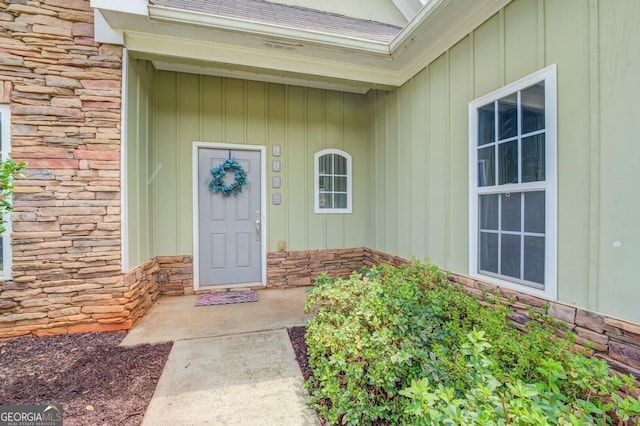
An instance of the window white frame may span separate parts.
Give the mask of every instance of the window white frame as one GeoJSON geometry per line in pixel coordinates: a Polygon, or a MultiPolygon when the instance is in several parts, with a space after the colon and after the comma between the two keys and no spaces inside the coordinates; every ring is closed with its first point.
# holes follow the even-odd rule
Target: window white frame
{"type": "MultiPolygon", "coordinates": [[[[11,213],[7,212],[4,216],[6,230],[3,236],[1,246],[3,263],[0,272],[0,280],[6,280],[11,279],[12,263],[11,234],[12,230],[11,225],[11,213]]],[[[11,121],[9,105],[3,104],[0,107],[0,119],[2,123],[1,128],[1,150],[2,160],[8,158],[11,148],[10,137],[11,139],[11,121]]]]}
{"type": "MultiPolygon", "coordinates": [[[[315,153],[314,158],[314,209],[316,214],[330,214],[335,213],[348,214],[352,213],[352,159],[351,155],[344,151],[336,149],[326,149],[315,153]],[[347,188],[346,192],[347,204],[346,208],[324,208],[320,206],[320,175],[319,164],[320,158],[329,154],[334,154],[342,157],[346,159],[346,174],[347,188]]],[[[322,176],[336,176],[334,173],[322,176]]],[[[334,191],[327,191],[334,194],[334,191]]]]}
{"type": "MultiPolygon", "coordinates": [[[[476,279],[549,299],[557,299],[557,98],[556,65],[554,64],[477,99],[469,103],[469,275],[476,279]],[[478,186],[478,128],[479,124],[478,111],[482,107],[540,82],[544,82],[545,106],[545,180],[541,181],[499,185],[497,181],[493,186],[478,186]],[[498,194],[534,191],[542,189],[545,193],[545,245],[544,284],[542,289],[535,288],[504,275],[481,273],[478,267],[479,252],[478,248],[479,234],[479,196],[486,194],[498,194]]],[[[519,126],[517,139],[520,147],[521,131],[519,126]]],[[[518,149],[520,160],[522,150],[518,149]]],[[[520,108],[518,108],[518,117],[520,117],[520,108]]],[[[498,135],[496,122],[496,140],[498,135]]],[[[524,263],[524,253],[521,258],[524,263]]],[[[519,168],[522,163],[518,160],[519,168]]]]}

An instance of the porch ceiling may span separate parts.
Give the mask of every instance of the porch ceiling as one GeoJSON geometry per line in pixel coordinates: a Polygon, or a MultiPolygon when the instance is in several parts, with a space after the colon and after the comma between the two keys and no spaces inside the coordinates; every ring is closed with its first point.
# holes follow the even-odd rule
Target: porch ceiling
{"type": "Polygon", "coordinates": [[[204,1],[200,0],[90,0],[96,12],[96,40],[100,42],[121,43],[135,56],[152,60],[156,68],[195,73],[217,75],[363,93],[373,88],[390,89],[400,86],[463,37],[512,0],[429,0],[403,28],[295,7],[252,0],[237,3],[246,6],[244,10],[233,10],[234,3],[227,0],[204,1]]]}

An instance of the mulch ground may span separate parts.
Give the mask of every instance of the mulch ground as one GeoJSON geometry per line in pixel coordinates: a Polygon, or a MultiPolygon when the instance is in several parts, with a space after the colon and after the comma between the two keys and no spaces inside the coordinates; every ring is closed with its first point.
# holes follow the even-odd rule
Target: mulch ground
{"type": "Polygon", "coordinates": [[[305,381],[306,381],[312,376],[312,371],[309,366],[308,359],[308,350],[305,338],[306,332],[306,327],[302,326],[296,326],[288,329],[288,333],[295,353],[296,359],[299,365],[305,381]]]}
{"type": "MultiPolygon", "coordinates": [[[[126,347],[118,346],[125,335],[120,333],[88,333],[46,337],[28,336],[0,341],[0,405],[13,404],[33,405],[53,403],[62,404],[65,426],[103,425],[126,426],[140,425],[171,349],[172,343],[126,347]]],[[[306,382],[312,373],[308,363],[307,345],[305,339],[306,327],[291,327],[288,332],[299,366],[306,382]]]]}
{"type": "Polygon", "coordinates": [[[37,337],[29,336],[0,341],[0,404],[21,404],[30,405],[58,403],[63,407],[65,426],[84,425],[139,425],[155,389],[172,346],[172,342],[155,345],[143,345],[127,348],[118,346],[125,334],[117,333],[89,333],[47,337],[37,337]]]}

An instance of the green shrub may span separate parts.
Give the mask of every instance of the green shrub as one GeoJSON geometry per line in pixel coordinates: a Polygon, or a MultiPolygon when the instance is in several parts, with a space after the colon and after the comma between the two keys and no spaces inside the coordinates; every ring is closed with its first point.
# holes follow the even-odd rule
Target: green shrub
{"type": "Polygon", "coordinates": [[[370,424],[374,423],[403,424],[468,424],[543,423],[541,419],[571,419],[606,418],[607,411],[615,412],[619,419],[636,415],[637,400],[619,397],[614,391],[629,383],[610,375],[603,361],[591,360],[570,354],[572,335],[559,339],[545,323],[550,319],[542,314],[528,324],[526,334],[517,330],[509,320],[510,310],[496,298],[487,297],[482,302],[449,282],[435,266],[413,262],[400,267],[380,266],[345,279],[333,280],[325,276],[319,278],[307,301],[307,309],[316,314],[307,327],[309,362],[314,374],[307,384],[311,394],[310,403],[332,424],[370,424]]]}
{"type": "Polygon", "coordinates": [[[0,236],[5,232],[5,225],[6,221],[4,218],[4,214],[11,211],[13,208],[11,201],[11,195],[13,192],[13,180],[27,164],[23,162],[17,163],[10,158],[0,161],[0,236]]]}

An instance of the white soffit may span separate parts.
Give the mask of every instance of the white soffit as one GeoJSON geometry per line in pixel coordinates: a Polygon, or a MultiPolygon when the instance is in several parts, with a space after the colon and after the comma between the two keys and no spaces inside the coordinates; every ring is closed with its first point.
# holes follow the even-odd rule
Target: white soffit
{"type": "MultiPolygon", "coordinates": [[[[123,34],[124,44],[131,53],[162,56],[161,68],[202,73],[201,68],[210,68],[208,74],[246,76],[251,79],[276,82],[297,81],[303,86],[328,88],[327,83],[339,90],[360,93],[363,87],[387,89],[399,87],[478,26],[508,4],[512,0],[428,0],[411,20],[389,44],[252,22],[146,4],[146,0],[91,0],[91,6],[97,8],[112,33],[123,34]],[[183,64],[191,61],[198,61],[196,67],[183,64]],[[232,70],[237,65],[241,70],[232,70]]],[[[423,0],[405,0],[410,3],[423,0]]]]}
{"type": "Polygon", "coordinates": [[[368,93],[370,87],[344,83],[339,81],[335,82],[321,80],[312,76],[307,78],[282,76],[254,71],[248,71],[233,69],[216,68],[208,65],[196,65],[165,61],[153,59],[152,63],[156,69],[160,70],[171,71],[213,76],[265,82],[314,88],[331,90],[362,94],[368,93]]]}

